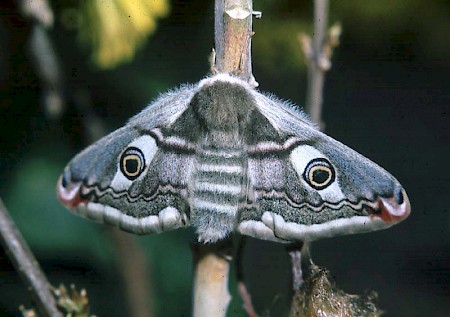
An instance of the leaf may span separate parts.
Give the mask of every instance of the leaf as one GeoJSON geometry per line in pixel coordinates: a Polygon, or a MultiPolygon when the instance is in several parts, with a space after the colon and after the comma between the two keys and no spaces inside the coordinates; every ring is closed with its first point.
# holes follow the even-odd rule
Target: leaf
{"type": "Polygon", "coordinates": [[[113,68],[121,63],[131,61],[135,54],[137,49],[143,45],[147,39],[156,29],[157,23],[157,19],[166,16],[169,11],[169,5],[167,0],[122,0],[100,1],[91,0],[89,1],[82,1],[80,9],[79,41],[84,45],[92,48],[92,58],[95,64],[102,68],[113,68]]]}

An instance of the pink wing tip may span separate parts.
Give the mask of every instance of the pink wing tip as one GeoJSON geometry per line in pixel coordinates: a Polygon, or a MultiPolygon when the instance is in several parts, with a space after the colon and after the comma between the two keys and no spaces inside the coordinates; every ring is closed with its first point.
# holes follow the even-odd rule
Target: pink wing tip
{"type": "Polygon", "coordinates": [[[58,181],[57,186],[57,194],[58,198],[62,204],[70,208],[76,207],[76,206],[85,201],[81,198],[80,194],[81,182],[65,184],[67,185],[63,187],[63,176],[61,176],[58,181]]]}
{"type": "Polygon", "coordinates": [[[409,201],[408,197],[402,188],[399,193],[393,197],[387,198],[378,198],[378,204],[381,212],[372,215],[372,217],[378,217],[388,223],[396,223],[401,221],[407,218],[411,211],[410,201],[409,201]]]}

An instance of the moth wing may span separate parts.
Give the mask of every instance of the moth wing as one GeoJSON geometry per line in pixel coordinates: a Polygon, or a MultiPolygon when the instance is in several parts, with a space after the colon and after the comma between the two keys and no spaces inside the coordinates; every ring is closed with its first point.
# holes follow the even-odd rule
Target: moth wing
{"type": "Polygon", "coordinates": [[[269,144],[262,139],[249,147],[248,175],[251,188],[246,207],[241,213],[237,230],[243,234],[260,238],[278,241],[305,241],[340,235],[371,231],[388,227],[406,218],[410,212],[409,200],[404,190],[394,177],[376,164],[355,151],[321,132],[302,114],[289,105],[272,97],[255,92],[254,97],[257,109],[270,123],[282,141],[269,144]]]}
{"type": "Polygon", "coordinates": [[[193,158],[189,152],[182,149],[174,150],[166,147],[158,137],[158,129],[170,124],[185,111],[193,94],[193,87],[185,86],[180,89],[164,94],[133,118],[123,127],[102,138],[77,155],[66,167],[57,185],[58,196],[61,202],[75,213],[87,218],[117,226],[124,230],[139,234],[155,233],[188,225],[186,190],[192,168],[193,158]]]}

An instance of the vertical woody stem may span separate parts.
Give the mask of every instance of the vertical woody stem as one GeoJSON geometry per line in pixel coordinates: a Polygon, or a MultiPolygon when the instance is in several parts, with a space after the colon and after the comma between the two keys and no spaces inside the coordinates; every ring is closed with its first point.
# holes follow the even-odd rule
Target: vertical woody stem
{"type": "MultiPolygon", "coordinates": [[[[215,58],[213,67],[216,72],[232,73],[239,76],[253,85],[257,85],[252,75],[251,62],[252,11],[252,0],[215,0],[215,58]]],[[[214,316],[225,317],[231,297],[228,290],[228,285],[232,245],[231,239],[210,244],[198,244],[194,246],[193,251],[195,264],[193,302],[193,317],[199,317],[214,316]]]]}
{"type": "Polygon", "coordinates": [[[215,0],[215,47],[216,57],[215,66],[218,72],[234,73],[239,75],[250,83],[254,81],[252,73],[251,58],[251,38],[253,34],[252,27],[252,19],[253,9],[251,0],[215,0]]]}
{"type": "Polygon", "coordinates": [[[232,249],[232,244],[230,240],[209,244],[196,244],[193,248],[195,266],[194,289],[194,298],[193,317],[203,317],[210,316],[225,317],[228,306],[231,300],[231,296],[228,290],[229,273],[232,249]]]}

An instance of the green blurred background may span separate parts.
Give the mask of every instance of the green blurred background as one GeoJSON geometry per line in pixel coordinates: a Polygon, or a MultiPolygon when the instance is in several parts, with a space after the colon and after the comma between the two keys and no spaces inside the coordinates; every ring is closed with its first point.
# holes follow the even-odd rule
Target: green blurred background
{"type": "MultiPolygon", "coordinates": [[[[379,304],[388,316],[450,316],[450,176],[449,167],[450,133],[450,1],[398,0],[359,1],[341,0],[330,3],[330,23],[341,21],[343,28],[341,43],[333,57],[333,66],[326,79],[323,116],[327,133],[375,161],[396,176],[407,190],[412,206],[412,214],[407,221],[386,231],[323,240],[313,244],[312,255],[317,264],[329,269],[340,287],[352,294],[374,289],[379,292],[379,304]]],[[[209,72],[208,57],[213,45],[213,1],[161,1],[153,26],[147,26],[148,38],[137,32],[138,51],[119,59],[101,53],[114,45],[121,48],[120,37],[108,32],[107,24],[115,19],[111,15],[104,21],[93,15],[92,1],[50,1],[55,15],[54,27],[48,31],[60,61],[62,73],[61,86],[65,107],[58,117],[44,108],[45,85],[38,76],[28,49],[33,21],[23,16],[14,1],[0,2],[0,194],[16,222],[53,284],[73,284],[87,289],[91,304],[91,312],[99,316],[127,316],[127,305],[114,249],[103,227],[72,215],[57,202],[55,194],[56,180],[67,162],[87,144],[86,111],[92,111],[101,119],[108,132],[116,129],[157,95],[181,83],[197,81],[209,72]],[[80,107],[80,97],[93,105],[91,110],[80,107]]],[[[311,33],[312,1],[281,1],[254,1],[254,9],[263,11],[263,19],[254,21],[253,68],[261,89],[300,105],[304,104],[306,83],[304,60],[297,37],[300,32],[311,33]]],[[[195,238],[191,230],[179,230],[155,236],[137,237],[149,262],[153,306],[157,316],[190,316],[192,272],[190,244],[195,238]]],[[[290,269],[288,256],[282,245],[250,239],[245,248],[244,263],[248,285],[258,312],[274,316],[284,316],[289,309],[290,269]]],[[[0,316],[19,316],[18,306],[32,303],[25,288],[2,250],[0,254],[0,316]]],[[[233,280],[229,286],[234,297],[229,316],[244,316],[233,280]]],[[[125,35],[130,41],[134,33],[127,31],[125,35]]]]}

